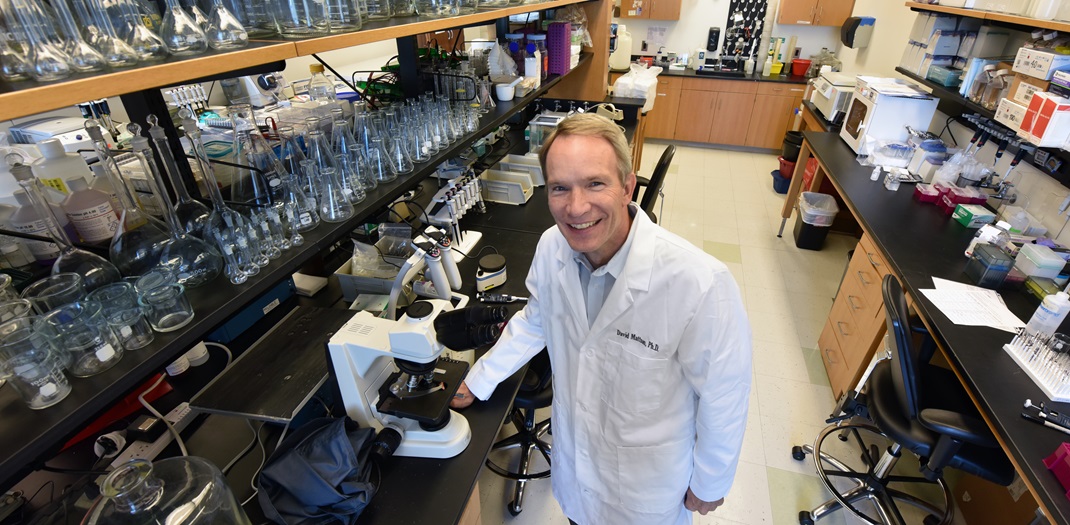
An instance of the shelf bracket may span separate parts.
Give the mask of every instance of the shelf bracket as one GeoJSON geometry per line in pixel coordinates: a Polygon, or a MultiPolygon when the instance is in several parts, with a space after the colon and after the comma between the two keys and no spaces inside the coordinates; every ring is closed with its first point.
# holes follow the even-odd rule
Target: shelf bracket
{"type": "Polygon", "coordinates": [[[398,54],[398,60],[400,68],[399,73],[399,83],[404,94],[408,98],[417,97],[422,91],[422,83],[419,74],[419,63],[418,44],[415,36],[405,36],[396,39],[398,54]]]}

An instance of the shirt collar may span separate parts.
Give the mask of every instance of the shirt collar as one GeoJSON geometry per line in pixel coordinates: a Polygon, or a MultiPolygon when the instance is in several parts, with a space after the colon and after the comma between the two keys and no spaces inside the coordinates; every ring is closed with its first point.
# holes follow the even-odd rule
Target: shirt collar
{"type": "Polygon", "coordinates": [[[627,238],[620,248],[606,264],[596,269],[592,265],[585,255],[572,249],[573,259],[594,276],[600,276],[608,273],[616,279],[619,277],[623,270],[636,233],[638,222],[636,215],[638,211],[638,206],[634,203],[630,203],[628,207],[628,212],[631,219],[631,224],[627,238]]]}

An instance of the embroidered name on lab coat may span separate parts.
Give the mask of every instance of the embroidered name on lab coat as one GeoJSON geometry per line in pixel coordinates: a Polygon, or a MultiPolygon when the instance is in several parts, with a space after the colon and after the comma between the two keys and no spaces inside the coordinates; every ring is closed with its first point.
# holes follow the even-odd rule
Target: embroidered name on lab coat
{"type": "Polygon", "coordinates": [[[621,337],[627,340],[637,342],[646,346],[650,349],[656,352],[659,351],[659,345],[651,341],[647,341],[642,337],[638,335],[633,333],[616,330],[617,336],[621,337]]]}

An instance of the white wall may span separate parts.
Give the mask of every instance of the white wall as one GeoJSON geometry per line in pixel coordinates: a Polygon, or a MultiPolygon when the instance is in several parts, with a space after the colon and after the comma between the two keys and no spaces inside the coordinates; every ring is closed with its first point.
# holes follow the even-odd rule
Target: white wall
{"type": "Polygon", "coordinates": [[[907,37],[917,14],[907,8],[902,1],[884,0],[855,0],[852,16],[870,16],[876,19],[870,44],[866,48],[852,49],[838,44],[837,56],[844,63],[844,71],[885,76],[897,76],[893,69],[898,65],[907,41],[907,37]]]}
{"type": "MultiPolygon", "coordinates": [[[[641,50],[642,41],[647,38],[648,27],[666,27],[666,52],[692,52],[698,48],[705,48],[709,27],[720,27],[723,40],[730,4],[730,0],[682,0],[680,21],[662,21],[625,18],[621,19],[614,18],[614,22],[626,24],[632,36],[633,46],[632,55],[644,54],[641,50]]],[[[798,37],[797,46],[801,48],[803,58],[807,57],[820,51],[822,47],[834,48],[839,39],[839,28],[829,27],[815,27],[799,25],[788,25],[778,26],[773,24],[772,35],[790,38],[793,34],[798,37]]],[[[769,0],[768,20],[774,20],[778,0],[769,0]]],[[[763,41],[767,42],[770,35],[768,22],[763,31],[763,41]]],[[[652,45],[645,54],[655,54],[659,49],[652,45]]],[[[759,49],[761,54],[767,48],[763,45],[759,49]]]]}

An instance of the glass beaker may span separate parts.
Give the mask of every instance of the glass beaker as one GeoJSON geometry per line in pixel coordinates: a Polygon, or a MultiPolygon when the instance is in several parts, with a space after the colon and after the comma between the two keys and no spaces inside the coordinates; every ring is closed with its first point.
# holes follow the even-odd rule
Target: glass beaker
{"type": "Polygon", "coordinates": [[[52,207],[46,201],[40,181],[32,175],[31,168],[23,163],[12,167],[11,172],[26,193],[38,215],[45,224],[45,230],[59,248],[60,253],[52,265],[52,274],[73,272],[84,276],[84,287],[90,291],[100,286],[117,281],[121,276],[116,266],[102,257],[85,250],[75,248],[64,230],[59,226],[60,222],[53,213],[52,207]]]}
{"type": "Polygon", "coordinates": [[[139,306],[125,308],[113,308],[105,311],[105,317],[108,325],[119,341],[124,350],[135,350],[143,348],[154,341],[154,333],[151,326],[139,306]]]}
{"type": "Polygon", "coordinates": [[[414,14],[415,7],[412,0],[391,0],[390,4],[392,17],[404,17],[413,16],[414,14]]]}
{"type": "Polygon", "coordinates": [[[194,312],[184,292],[184,287],[180,284],[172,284],[154,288],[139,295],[139,303],[144,311],[149,323],[153,329],[161,333],[173,331],[183,327],[193,320],[194,312]]]}
{"type": "Polygon", "coordinates": [[[85,121],[85,127],[94,145],[95,150],[120,204],[120,225],[112,239],[109,249],[109,254],[111,261],[123,275],[132,276],[139,275],[157,264],[164,245],[168,240],[167,227],[158,220],[137,208],[133,197],[119,174],[119,168],[111,154],[98,123],[91,118],[85,121]]]}
{"type": "Polygon", "coordinates": [[[148,523],[175,525],[251,525],[219,469],[205,459],[191,456],[185,456],[152,462],[141,459],[132,460],[115,468],[101,484],[101,496],[86,515],[84,525],[140,525],[148,523]]]}
{"type": "Polygon", "coordinates": [[[333,33],[350,32],[360,30],[362,26],[362,21],[359,3],[357,0],[324,0],[328,18],[329,26],[329,31],[333,33]]]}
{"type": "MultiPolygon", "coordinates": [[[[154,192],[160,200],[164,215],[170,228],[169,240],[163,244],[158,261],[165,262],[174,269],[178,282],[188,287],[193,288],[209,283],[217,277],[222,270],[223,260],[215,249],[197,237],[187,234],[179,221],[156,165],[148,139],[137,135],[131,141],[131,146],[154,192]]],[[[156,127],[161,134],[162,128],[156,127]]]]}
{"type": "Polygon", "coordinates": [[[34,318],[16,318],[0,325],[0,379],[5,379],[19,394],[30,409],[38,410],[52,406],[64,399],[71,392],[71,386],[63,372],[63,363],[65,359],[58,354],[45,335],[37,333],[33,330],[34,318]]]}
{"type": "Polygon", "coordinates": [[[167,7],[163,17],[159,35],[170,53],[177,56],[184,56],[201,54],[208,49],[208,40],[204,30],[182,8],[178,0],[166,0],[167,7]]]}
{"type": "Polygon", "coordinates": [[[285,38],[306,38],[325,34],[330,30],[324,3],[305,0],[268,0],[275,22],[277,34],[285,38]]]}
{"type": "Polygon", "coordinates": [[[13,279],[10,274],[0,273],[0,301],[5,300],[14,300],[19,298],[18,294],[13,283],[13,279]]]}
{"type": "Polygon", "coordinates": [[[366,20],[383,20],[391,17],[391,0],[367,0],[365,3],[367,7],[367,15],[366,20]]]}
{"type": "Polygon", "coordinates": [[[247,30],[234,14],[224,5],[223,0],[214,0],[213,7],[209,15],[209,23],[206,32],[209,44],[213,49],[222,50],[245,48],[248,44],[249,38],[247,30]]]}
{"type": "Polygon", "coordinates": [[[123,355],[122,346],[109,327],[103,313],[102,305],[95,301],[81,300],[76,302],[59,306],[36,320],[33,329],[55,341],[55,347],[64,349],[73,356],[73,362],[68,368],[68,372],[75,377],[88,377],[106,371],[119,362],[123,355]]]}
{"type": "Polygon", "coordinates": [[[25,288],[20,298],[28,300],[32,303],[34,310],[40,314],[44,314],[60,306],[77,301],[85,297],[86,293],[83,277],[76,273],[59,273],[34,282],[25,288]]]}
{"type": "Polygon", "coordinates": [[[112,309],[124,309],[138,307],[137,295],[132,284],[128,282],[118,282],[103,286],[93,291],[87,295],[87,299],[99,302],[104,306],[106,312],[112,309]]]}
{"type": "Polygon", "coordinates": [[[31,302],[25,299],[19,299],[17,298],[0,302],[0,322],[6,322],[14,319],[33,316],[34,312],[31,302]]]}

